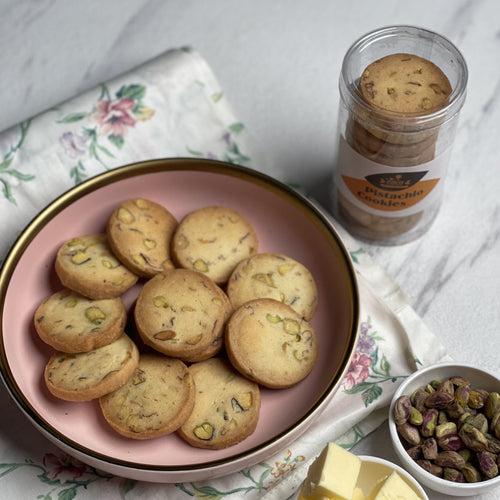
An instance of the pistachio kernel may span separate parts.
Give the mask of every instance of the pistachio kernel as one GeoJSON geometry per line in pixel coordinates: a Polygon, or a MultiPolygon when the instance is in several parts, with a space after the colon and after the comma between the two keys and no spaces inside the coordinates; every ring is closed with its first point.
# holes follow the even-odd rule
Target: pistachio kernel
{"type": "Polygon", "coordinates": [[[134,203],[138,208],[143,209],[147,209],[149,208],[149,204],[146,200],[142,199],[136,199],[134,202],[134,203]]]}
{"type": "Polygon", "coordinates": [[[181,309],[182,312],[192,312],[196,310],[193,307],[189,306],[182,306],[181,309]]]}
{"type": "Polygon", "coordinates": [[[71,262],[77,265],[80,265],[91,260],[89,256],[83,251],[77,251],[71,258],[71,262]]]}
{"type": "Polygon", "coordinates": [[[199,334],[199,335],[185,341],[186,344],[191,345],[195,345],[199,343],[202,339],[203,338],[203,334],[199,334]]]}
{"type": "Polygon", "coordinates": [[[129,224],[135,221],[135,218],[131,211],[125,208],[121,207],[120,207],[117,214],[117,218],[123,223],[125,224],[129,224]]]}
{"type": "Polygon", "coordinates": [[[204,422],[193,429],[193,432],[196,437],[202,440],[208,441],[212,439],[214,435],[214,428],[210,423],[206,422],[204,422]]]}
{"type": "Polygon", "coordinates": [[[272,277],[272,273],[257,273],[252,276],[252,278],[272,288],[276,288],[272,277]]]}
{"type": "Polygon", "coordinates": [[[293,355],[296,360],[299,361],[308,360],[309,350],[305,349],[307,350],[300,351],[296,350],[293,351],[293,355]]]}
{"type": "Polygon", "coordinates": [[[197,259],[194,263],[193,265],[194,269],[195,269],[200,272],[204,272],[205,273],[209,271],[209,268],[207,264],[204,260],[201,259],[197,259]]]}
{"type": "Polygon", "coordinates": [[[284,275],[291,271],[295,266],[294,264],[282,264],[278,266],[278,271],[280,275],[284,275]]]}
{"type": "Polygon", "coordinates": [[[166,299],[164,296],[158,295],[160,296],[155,296],[153,299],[153,304],[155,307],[162,308],[168,308],[168,304],[166,299]]]}
{"type": "Polygon", "coordinates": [[[105,319],[106,315],[100,308],[95,306],[90,306],[92,307],[88,307],[85,311],[85,317],[92,323],[96,325],[100,325],[105,319]]]}
{"type": "Polygon", "coordinates": [[[155,248],[157,245],[156,241],[151,239],[145,239],[144,238],[143,243],[146,248],[150,250],[155,248]]]}
{"type": "Polygon", "coordinates": [[[77,304],[78,300],[74,297],[71,297],[67,299],[65,303],[65,307],[70,308],[74,308],[77,304]]]}
{"type": "Polygon", "coordinates": [[[267,313],[266,316],[267,321],[268,321],[273,324],[276,324],[282,321],[282,319],[279,315],[275,315],[270,313],[267,313]]]}
{"type": "Polygon", "coordinates": [[[157,340],[163,341],[168,340],[175,338],[176,334],[175,332],[170,330],[160,332],[156,333],[153,337],[157,340]]]}
{"type": "Polygon", "coordinates": [[[113,269],[119,266],[119,264],[116,260],[107,258],[102,258],[101,261],[102,266],[108,269],[113,269]]]}
{"type": "Polygon", "coordinates": [[[288,318],[284,318],[283,321],[283,327],[286,333],[294,335],[299,334],[300,334],[300,326],[298,322],[298,321],[288,318]]]}
{"type": "Polygon", "coordinates": [[[82,239],[78,238],[74,238],[70,240],[65,244],[69,247],[84,245],[84,243],[82,239]]]}
{"type": "Polygon", "coordinates": [[[245,410],[247,410],[252,406],[253,402],[253,396],[251,392],[247,392],[238,396],[238,400],[241,407],[245,410]]]}
{"type": "Polygon", "coordinates": [[[143,266],[146,262],[143,255],[141,254],[136,254],[132,256],[132,259],[135,264],[139,266],[143,266]]]}

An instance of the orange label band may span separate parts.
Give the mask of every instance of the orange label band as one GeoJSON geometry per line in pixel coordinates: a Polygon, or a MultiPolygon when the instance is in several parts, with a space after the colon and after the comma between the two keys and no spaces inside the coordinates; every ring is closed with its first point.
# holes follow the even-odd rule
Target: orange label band
{"type": "Polygon", "coordinates": [[[385,211],[396,211],[405,209],[411,207],[419,202],[423,199],[432,191],[439,181],[439,178],[427,180],[419,181],[407,188],[403,189],[380,189],[365,179],[356,178],[342,175],[343,180],[351,193],[364,204],[375,209],[385,211]]]}

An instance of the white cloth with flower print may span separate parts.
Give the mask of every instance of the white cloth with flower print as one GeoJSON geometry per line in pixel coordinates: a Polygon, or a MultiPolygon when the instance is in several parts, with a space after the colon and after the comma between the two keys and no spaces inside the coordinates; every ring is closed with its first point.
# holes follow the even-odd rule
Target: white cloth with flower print
{"type": "MultiPolygon", "coordinates": [[[[0,260],[4,257],[9,247],[22,229],[42,208],[64,191],[88,177],[123,164],[151,158],[188,155],[220,159],[249,166],[266,165],[249,147],[245,128],[234,116],[210,68],[197,53],[187,50],[176,50],[0,134],[0,220],[2,231],[0,242],[0,260]]],[[[353,259],[360,285],[361,303],[360,339],[347,375],[334,399],[310,429],[288,449],[248,470],[204,483],[167,485],[144,483],[110,476],[78,462],[63,454],[34,429],[10,400],[4,388],[0,389],[0,497],[70,500],[74,498],[185,499],[192,497],[214,498],[285,499],[292,495],[306,474],[307,465],[327,441],[336,440],[348,449],[385,420],[389,401],[399,382],[420,366],[444,360],[447,355],[410,306],[400,289],[371,259],[348,234],[339,227],[353,259]]],[[[272,175],[272,167],[265,171],[272,175]]]]}

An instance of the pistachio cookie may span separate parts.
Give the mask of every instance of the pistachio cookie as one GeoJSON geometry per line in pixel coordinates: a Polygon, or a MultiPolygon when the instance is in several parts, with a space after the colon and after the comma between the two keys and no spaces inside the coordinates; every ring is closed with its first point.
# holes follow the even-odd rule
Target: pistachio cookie
{"type": "Polygon", "coordinates": [[[170,244],[177,222],[173,215],[160,205],[151,201],[140,198],[126,201],[114,210],[108,222],[107,229],[108,241],[114,253],[123,264],[135,274],[149,278],[163,271],[174,268],[170,258],[170,244]]]}
{"type": "Polygon", "coordinates": [[[191,376],[187,368],[182,361],[156,355],[141,355],[139,365],[131,379],[122,387],[114,392],[100,399],[100,406],[105,419],[112,428],[123,436],[139,440],[154,438],[174,432],[184,423],[189,416],[193,408],[195,395],[195,387],[191,376]]]}
{"type": "Polygon", "coordinates": [[[317,343],[315,333],[311,325],[307,322],[289,306],[272,299],[258,299],[249,302],[240,307],[232,316],[227,325],[225,341],[228,355],[234,367],[246,377],[269,388],[284,388],[292,386],[306,377],[313,368],[317,355],[317,343]]]}
{"type": "Polygon", "coordinates": [[[400,53],[388,55],[370,64],[362,73],[360,85],[362,97],[371,105],[390,112],[408,114],[424,114],[443,107],[447,102],[452,90],[449,80],[439,67],[430,61],[413,54],[400,53]]]}
{"type": "Polygon", "coordinates": [[[53,355],[46,366],[44,376],[47,387],[54,396],[67,401],[87,401],[98,398],[117,389],[126,383],[137,368],[139,360],[139,354],[136,346],[126,335],[122,335],[119,339],[107,345],[86,353],[70,354],[58,352],[53,355]]]}
{"type": "Polygon", "coordinates": [[[258,242],[254,229],[241,215],[231,209],[223,207],[207,207],[195,211],[186,216],[179,225],[173,239],[172,251],[175,261],[183,268],[192,269],[205,274],[216,283],[221,284],[226,283],[234,269],[241,261],[257,252],[258,242]]]}
{"type": "Polygon", "coordinates": [[[65,242],[58,251],[55,264],[56,273],[64,286],[91,299],[106,299],[119,297],[137,282],[138,277],[121,264],[113,255],[107,243],[105,235],[98,234],[78,237],[65,242]]]}
{"type": "Polygon", "coordinates": [[[35,329],[42,340],[57,350],[68,353],[87,352],[109,344],[119,338],[123,333],[126,320],[126,311],[121,298],[99,300],[93,301],[68,290],[63,290],[52,295],[37,308],[34,318],[35,329]]]}
{"type": "Polygon", "coordinates": [[[214,355],[221,349],[224,324],[230,313],[229,301],[223,292],[209,278],[198,272],[182,269],[177,269],[156,275],[145,284],[138,297],[135,309],[135,322],[139,333],[144,342],[158,351],[173,357],[192,362],[206,359],[214,355]]]}
{"type": "Polygon", "coordinates": [[[179,436],[194,447],[212,449],[222,449],[236,444],[243,440],[254,432],[258,421],[260,406],[260,393],[258,385],[242,377],[226,362],[218,358],[214,358],[193,365],[188,369],[195,383],[195,401],[192,413],[178,431],[179,436]]]}
{"type": "Polygon", "coordinates": [[[279,254],[263,253],[251,257],[240,263],[232,274],[227,287],[228,295],[232,305],[235,309],[251,300],[261,298],[272,298],[290,306],[299,314],[307,320],[311,319],[315,311],[317,302],[317,287],[311,274],[303,265],[289,257],[279,254]]]}

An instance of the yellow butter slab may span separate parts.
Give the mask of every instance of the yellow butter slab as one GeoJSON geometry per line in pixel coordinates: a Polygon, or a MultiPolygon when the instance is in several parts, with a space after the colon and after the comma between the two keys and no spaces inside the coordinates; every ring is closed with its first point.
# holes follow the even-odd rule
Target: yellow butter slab
{"type": "Polygon", "coordinates": [[[394,472],[384,480],[384,481],[379,483],[375,486],[374,491],[369,495],[369,500],[421,500],[421,497],[415,493],[413,489],[395,472],[394,472]]]}
{"type": "Polygon", "coordinates": [[[359,458],[333,443],[329,443],[322,452],[309,469],[307,478],[304,484],[303,493],[307,500],[319,500],[326,496],[327,499],[344,500],[351,500],[360,470],[361,462],[359,458]]]}

